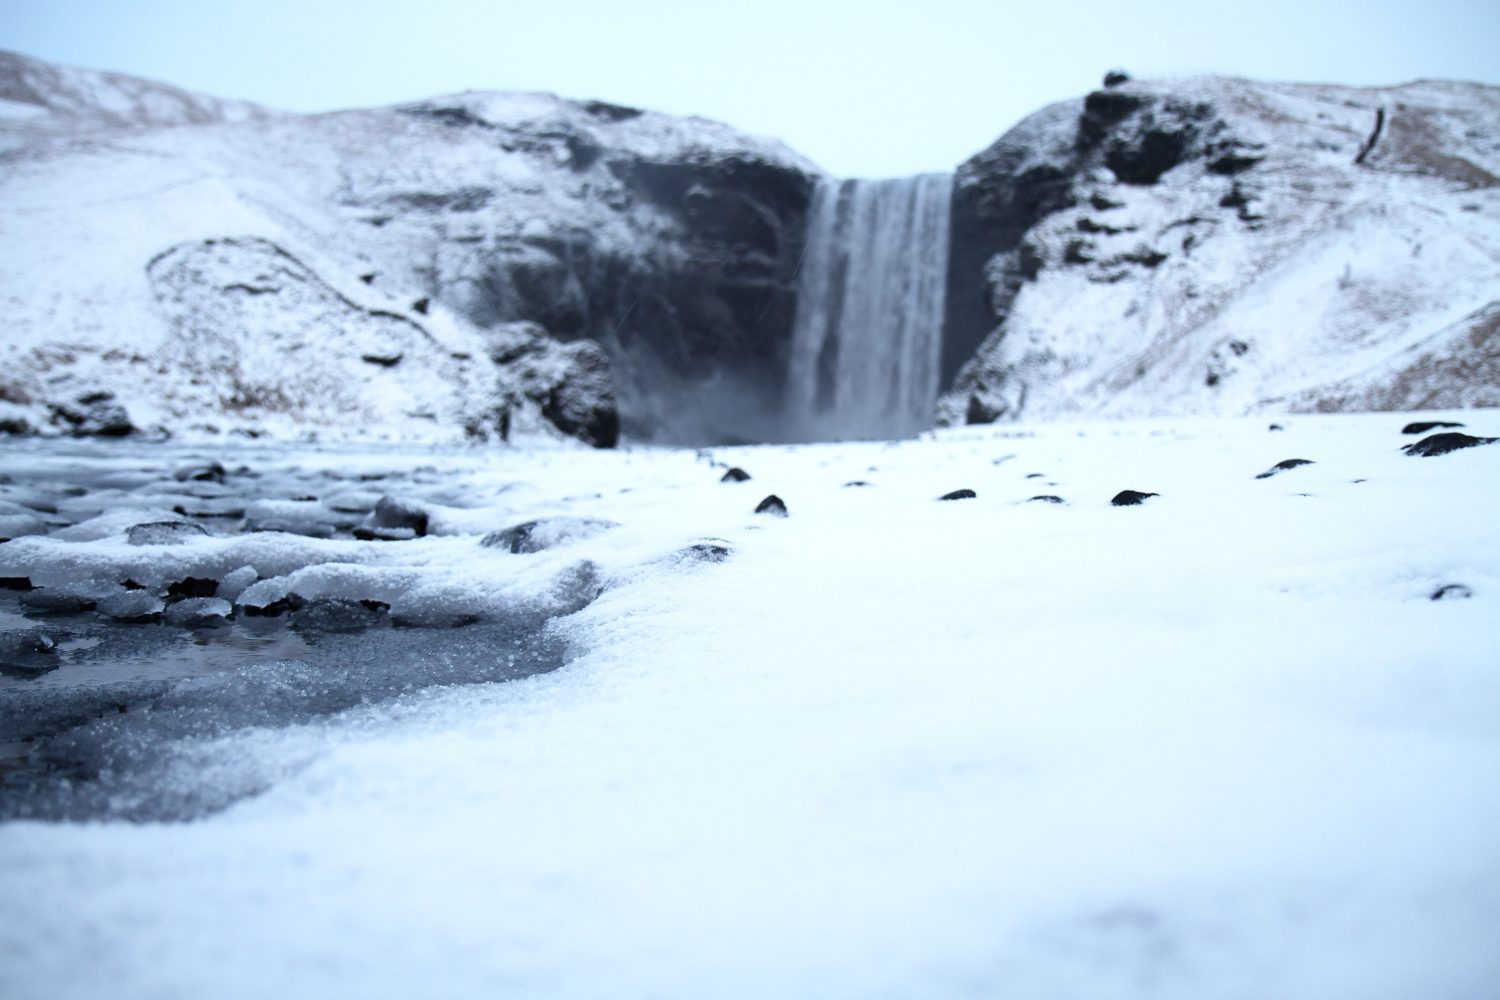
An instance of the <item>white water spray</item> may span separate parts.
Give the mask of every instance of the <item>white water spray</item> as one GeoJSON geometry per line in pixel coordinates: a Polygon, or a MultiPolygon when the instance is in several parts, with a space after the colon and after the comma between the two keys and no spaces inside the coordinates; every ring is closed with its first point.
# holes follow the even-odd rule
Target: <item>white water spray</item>
{"type": "Polygon", "coordinates": [[[891,180],[823,180],[815,190],[810,211],[808,241],[801,268],[788,378],[787,402],[793,436],[808,439],[870,439],[907,437],[931,427],[938,388],[948,251],[951,174],[934,174],[891,180]]]}

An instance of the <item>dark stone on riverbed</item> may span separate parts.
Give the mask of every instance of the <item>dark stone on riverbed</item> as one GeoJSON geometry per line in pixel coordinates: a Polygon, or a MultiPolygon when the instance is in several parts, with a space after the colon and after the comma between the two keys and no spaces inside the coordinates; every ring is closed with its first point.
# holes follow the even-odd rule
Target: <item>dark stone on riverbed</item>
{"type": "Polygon", "coordinates": [[[223,483],[226,475],[226,470],[218,461],[208,463],[184,466],[173,471],[173,478],[179,482],[208,482],[223,483]]]}
{"type": "Polygon", "coordinates": [[[737,467],[732,467],[725,472],[720,481],[722,483],[734,483],[747,481],[751,479],[750,474],[741,468],[737,467]]]}
{"type": "Polygon", "coordinates": [[[168,598],[174,600],[193,598],[209,598],[215,596],[219,586],[218,581],[213,579],[189,577],[173,583],[167,589],[168,598]]]}
{"type": "Polygon", "coordinates": [[[618,526],[615,522],[604,519],[559,516],[524,522],[484,536],[479,545],[488,548],[498,548],[514,554],[531,554],[587,538],[618,526]]]}
{"type": "Polygon", "coordinates": [[[1447,421],[1421,421],[1409,423],[1403,427],[1401,433],[1405,435],[1411,435],[1424,434],[1434,429],[1441,428],[1457,428],[1466,426],[1462,423],[1447,421]]]}
{"type": "Polygon", "coordinates": [[[1295,458],[1281,461],[1269,469],[1255,476],[1256,479],[1265,479],[1270,478],[1282,472],[1305,465],[1314,464],[1311,460],[1295,458]]]}
{"type": "Polygon", "coordinates": [[[949,501],[976,498],[977,494],[972,489],[960,489],[949,492],[937,498],[941,501],[949,501]]]}
{"type": "Polygon", "coordinates": [[[417,504],[387,495],[382,497],[376,505],[371,517],[371,526],[379,528],[402,528],[411,529],[418,536],[424,536],[428,533],[429,519],[428,512],[417,504]]]}
{"type": "Polygon", "coordinates": [[[56,642],[50,637],[38,630],[0,633],[0,674],[25,679],[30,679],[56,669],[59,665],[56,653],[56,642]]]}
{"type": "Polygon", "coordinates": [[[1038,495],[1028,498],[1027,503],[1035,502],[1039,502],[1058,505],[1066,503],[1061,497],[1054,495],[1038,495]]]}
{"type": "Polygon", "coordinates": [[[1478,437],[1456,432],[1446,432],[1427,437],[1406,446],[1402,450],[1406,455],[1422,457],[1433,457],[1468,448],[1491,444],[1500,439],[1478,437]]]}
{"type": "Polygon", "coordinates": [[[134,525],[128,529],[127,540],[129,544],[137,546],[177,544],[189,538],[209,535],[208,530],[191,521],[161,521],[134,525]]]}
{"type": "Polygon", "coordinates": [[[1130,506],[1139,505],[1149,498],[1159,496],[1159,494],[1151,492],[1144,492],[1127,489],[1119,492],[1110,501],[1113,506],[1130,506]]]}
{"type": "Polygon", "coordinates": [[[781,498],[773,494],[763,499],[755,509],[754,514],[768,514],[780,517],[788,517],[788,510],[781,498]]]}

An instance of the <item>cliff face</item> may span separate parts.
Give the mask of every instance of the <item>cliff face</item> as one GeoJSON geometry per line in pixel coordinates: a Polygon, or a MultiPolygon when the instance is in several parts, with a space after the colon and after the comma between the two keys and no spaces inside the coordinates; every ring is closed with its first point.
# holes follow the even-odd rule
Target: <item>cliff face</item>
{"type": "Polygon", "coordinates": [[[35,430],[76,432],[87,424],[58,416],[80,398],[108,394],[137,427],[412,434],[499,433],[518,426],[612,443],[620,423],[637,436],[671,441],[757,435],[756,419],[779,408],[807,206],[817,170],[781,146],[713,123],[543,95],[465,94],[398,107],[308,116],[277,113],[117,75],[62,68],[7,54],[0,61],[0,223],[17,253],[0,260],[0,292],[10,329],[0,381],[0,419],[35,430]],[[509,352],[519,328],[528,350],[509,352]]]}
{"type": "Polygon", "coordinates": [[[958,169],[955,186],[945,371],[957,377],[939,405],[942,423],[987,422],[1000,418],[1500,405],[1500,383],[1493,377],[1500,351],[1494,320],[1500,293],[1500,89],[1469,84],[1426,82],[1385,89],[1263,84],[1209,77],[1165,82],[1128,82],[1040,111],[958,169]]]}

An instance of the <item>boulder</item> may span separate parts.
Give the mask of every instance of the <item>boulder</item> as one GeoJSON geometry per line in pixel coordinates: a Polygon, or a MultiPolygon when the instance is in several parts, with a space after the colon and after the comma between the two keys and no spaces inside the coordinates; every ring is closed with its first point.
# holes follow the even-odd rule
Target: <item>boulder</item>
{"type": "Polygon", "coordinates": [[[1255,479],[1268,479],[1282,472],[1302,466],[1314,464],[1311,460],[1294,458],[1281,461],[1267,470],[1256,475],[1255,479]]]}
{"type": "Polygon", "coordinates": [[[1414,443],[1404,446],[1402,450],[1405,454],[1412,456],[1427,457],[1439,456],[1459,450],[1491,444],[1500,441],[1500,438],[1477,437],[1458,432],[1444,432],[1424,438],[1414,443]]]}
{"type": "Polygon", "coordinates": [[[1159,494],[1151,492],[1144,492],[1129,489],[1118,492],[1110,501],[1112,506],[1130,506],[1139,505],[1149,498],[1159,496],[1159,494]]]}
{"type": "Polygon", "coordinates": [[[484,548],[497,548],[515,554],[526,554],[538,552],[591,537],[619,526],[614,522],[605,519],[561,516],[528,521],[484,536],[479,543],[484,548]]]}
{"type": "Polygon", "coordinates": [[[788,510],[783,500],[774,494],[768,496],[761,501],[753,511],[757,514],[766,514],[779,517],[788,517],[788,510]]]}

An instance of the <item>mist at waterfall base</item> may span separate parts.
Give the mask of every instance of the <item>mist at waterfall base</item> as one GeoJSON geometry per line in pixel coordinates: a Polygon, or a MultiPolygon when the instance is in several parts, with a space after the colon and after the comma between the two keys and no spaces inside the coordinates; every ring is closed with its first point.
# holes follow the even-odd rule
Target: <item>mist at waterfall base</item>
{"type": "Polygon", "coordinates": [[[798,274],[798,298],[786,387],[786,438],[800,441],[904,438],[930,428],[939,387],[952,177],[948,174],[928,174],[889,180],[822,180],[815,190],[809,215],[808,237],[798,274]]]}

